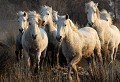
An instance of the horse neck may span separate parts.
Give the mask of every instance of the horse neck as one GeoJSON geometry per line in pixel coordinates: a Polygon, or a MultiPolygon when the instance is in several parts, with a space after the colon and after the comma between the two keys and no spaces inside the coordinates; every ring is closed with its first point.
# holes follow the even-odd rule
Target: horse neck
{"type": "Polygon", "coordinates": [[[94,23],[95,27],[95,29],[99,29],[100,27],[100,23],[101,19],[99,18],[97,18],[94,23]]]}
{"type": "Polygon", "coordinates": [[[28,22],[26,21],[24,29],[24,33],[27,29],[28,27],[28,22]]]}
{"type": "MultiPolygon", "coordinates": [[[[33,41],[35,41],[39,39],[38,38],[40,39],[38,40],[42,40],[42,35],[39,27],[36,27],[35,29],[37,32],[37,36],[36,40],[33,41]]],[[[31,40],[32,38],[31,42],[32,40],[33,42],[32,36],[30,36],[31,34],[31,29],[32,31],[31,27],[28,27],[27,31],[27,35],[31,40]]]]}
{"type": "Polygon", "coordinates": [[[53,31],[57,30],[56,29],[53,22],[52,18],[52,16],[49,20],[47,25],[49,26],[47,27],[50,32],[53,31]]]}
{"type": "Polygon", "coordinates": [[[66,39],[64,39],[66,43],[70,43],[70,45],[72,41],[74,36],[74,32],[70,27],[68,33],[66,33],[65,38],[66,39]]]}

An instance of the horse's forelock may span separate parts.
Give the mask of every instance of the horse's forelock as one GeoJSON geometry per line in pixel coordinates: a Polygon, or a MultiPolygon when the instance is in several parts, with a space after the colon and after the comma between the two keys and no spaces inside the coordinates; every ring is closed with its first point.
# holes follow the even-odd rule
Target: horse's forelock
{"type": "Polygon", "coordinates": [[[31,21],[32,18],[37,18],[38,20],[38,27],[41,27],[42,23],[42,20],[40,15],[34,12],[30,12],[32,13],[29,13],[28,21],[31,21]]]}

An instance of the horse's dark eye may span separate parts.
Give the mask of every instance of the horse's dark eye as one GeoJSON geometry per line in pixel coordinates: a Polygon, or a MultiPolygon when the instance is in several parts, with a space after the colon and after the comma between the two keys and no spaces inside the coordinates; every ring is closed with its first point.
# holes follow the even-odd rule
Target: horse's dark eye
{"type": "Polygon", "coordinates": [[[65,25],[66,27],[66,24],[65,25]]]}
{"type": "Polygon", "coordinates": [[[31,23],[28,24],[31,25],[31,23]]]}
{"type": "Polygon", "coordinates": [[[46,14],[49,15],[49,14],[50,13],[46,14]]]}

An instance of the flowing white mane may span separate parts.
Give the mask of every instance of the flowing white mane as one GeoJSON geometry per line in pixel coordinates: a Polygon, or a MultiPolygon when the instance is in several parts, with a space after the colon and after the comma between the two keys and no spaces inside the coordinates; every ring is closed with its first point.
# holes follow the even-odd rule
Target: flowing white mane
{"type": "Polygon", "coordinates": [[[78,26],[73,23],[69,18],[68,20],[70,24],[70,26],[71,26],[73,31],[77,31],[78,30],[78,26]]]}

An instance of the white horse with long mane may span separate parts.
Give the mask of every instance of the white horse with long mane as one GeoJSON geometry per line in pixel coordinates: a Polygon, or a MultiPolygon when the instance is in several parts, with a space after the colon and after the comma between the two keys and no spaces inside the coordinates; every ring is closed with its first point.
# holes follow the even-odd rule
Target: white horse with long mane
{"type": "Polygon", "coordinates": [[[22,36],[23,34],[26,30],[28,26],[28,21],[27,23],[28,16],[27,12],[23,11],[19,11],[17,14],[18,19],[17,22],[18,20],[19,31],[16,37],[16,51],[15,52],[17,57],[17,61],[18,61],[20,57],[21,60],[22,56],[23,52],[22,54],[23,50],[22,52],[23,49],[22,46],[22,42],[21,42],[22,40],[22,36]]]}
{"type": "Polygon", "coordinates": [[[58,18],[57,25],[57,37],[56,37],[58,41],[62,42],[61,47],[62,45],[62,51],[64,55],[66,58],[68,65],[68,77],[70,82],[72,81],[72,78],[70,72],[71,74],[71,67],[73,68],[77,77],[78,82],[80,81],[79,78],[77,69],[76,64],[78,64],[78,63],[82,58],[83,57],[90,57],[94,52],[95,51],[98,53],[96,54],[100,61],[102,62],[101,51],[101,46],[99,38],[96,31],[92,28],[91,27],[87,27],[81,28],[79,31],[78,28],[74,23],[70,20],[68,15],[65,16],[61,16],[58,18]]]}
{"type": "Polygon", "coordinates": [[[100,40],[103,54],[103,59],[105,63],[106,59],[106,58],[108,54],[108,46],[110,42],[112,36],[111,32],[111,28],[108,22],[104,20],[101,20],[100,15],[100,14],[99,10],[97,6],[98,6],[98,4],[93,2],[94,1],[91,1],[85,4],[85,8],[86,6],[85,11],[87,15],[87,18],[89,26],[93,27],[97,32],[100,40]]]}
{"type": "Polygon", "coordinates": [[[110,54],[110,59],[111,57],[110,63],[111,63],[115,60],[117,51],[118,49],[118,47],[120,43],[120,32],[118,28],[114,25],[112,23],[112,19],[110,13],[106,12],[108,11],[104,9],[101,11],[101,19],[108,21],[111,27],[112,38],[111,38],[109,46],[110,54]]]}
{"type": "Polygon", "coordinates": [[[48,38],[46,32],[41,28],[39,27],[43,26],[40,24],[42,23],[41,16],[34,11],[30,11],[32,12],[29,12],[28,20],[29,24],[28,28],[23,35],[22,40],[22,45],[24,50],[24,54],[26,62],[26,66],[27,66],[26,68],[27,70],[30,65],[30,55],[33,54],[35,55],[36,65],[35,69],[35,73],[39,72],[38,71],[40,59],[41,56],[45,56],[48,43],[48,38]],[[43,53],[43,54],[40,53],[44,52],[43,53]]]}
{"type": "Polygon", "coordinates": [[[53,22],[55,22],[56,23],[58,19],[58,11],[53,10],[52,12],[52,16],[53,22]]]}
{"type": "Polygon", "coordinates": [[[48,51],[52,51],[52,59],[51,57],[52,61],[52,65],[55,65],[57,60],[57,65],[59,61],[58,60],[58,48],[59,44],[57,40],[56,39],[57,28],[55,26],[53,20],[53,14],[52,16],[53,12],[52,7],[46,6],[45,5],[41,7],[40,12],[42,20],[42,25],[45,26],[45,31],[47,32],[48,38],[48,42],[49,40],[48,45],[48,51]]]}

